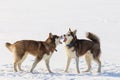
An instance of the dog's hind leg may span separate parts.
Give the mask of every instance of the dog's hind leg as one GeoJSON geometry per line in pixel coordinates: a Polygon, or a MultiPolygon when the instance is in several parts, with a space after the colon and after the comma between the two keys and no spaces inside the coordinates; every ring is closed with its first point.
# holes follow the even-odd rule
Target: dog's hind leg
{"type": "Polygon", "coordinates": [[[89,72],[91,68],[91,66],[92,54],[88,52],[87,52],[85,56],[86,63],[88,67],[87,70],[83,71],[85,72],[89,72]]]}
{"type": "Polygon", "coordinates": [[[21,59],[17,53],[18,52],[14,52],[14,68],[15,72],[19,71],[17,70],[18,64],[21,59]]]}
{"type": "Polygon", "coordinates": [[[71,57],[68,57],[67,62],[67,63],[66,67],[65,72],[68,72],[68,69],[70,65],[71,59],[71,57]]]}
{"type": "Polygon", "coordinates": [[[80,73],[79,68],[79,57],[76,55],[75,59],[76,63],[76,67],[77,73],[80,73]]]}
{"type": "Polygon", "coordinates": [[[16,59],[14,63],[14,69],[16,73],[17,71],[17,67],[18,61],[16,59]]]}
{"type": "Polygon", "coordinates": [[[21,60],[19,58],[15,57],[14,64],[14,68],[15,72],[19,71],[17,70],[18,62],[21,60]]]}
{"type": "Polygon", "coordinates": [[[18,62],[18,68],[20,71],[24,71],[21,69],[21,65],[26,58],[27,57],[27,53],[25,53],[21,60],[18,62]]]}
{"type": "Polygon", "coordinates": [[[98,65],[98,69],[97,72],[101,72],[101,62],[99,58],[98,57],[94,59],[95,61],[95,63],[96,61],[98,65]]]}
{"type": "Polygon", "coordinates": [[[17,72],[17,69],[18,63],[20,60],[20,59],[17,54],[16,49],[15,47],[10,50],[13,52],[14,56],[14,65],[13,63],[14,67],[14,71],[17,72]]]}
{"type": "Polygon", "coordinates": [[[43,57],[39,57],[37,56],[34,62],[30,71],[31,73],[33,70],[42,58],[43,57]]]}
{"type": "Polygon", "coordinates": [[[21,71],[23,71],[21,68],[22,61],[20,60],[18,63],[18,69],[21,71]]]}

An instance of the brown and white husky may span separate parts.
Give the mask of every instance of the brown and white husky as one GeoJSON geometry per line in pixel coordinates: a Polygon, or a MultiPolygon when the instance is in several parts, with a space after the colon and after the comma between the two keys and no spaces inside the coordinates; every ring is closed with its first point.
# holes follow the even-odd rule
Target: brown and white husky
{"type": "Polygon", "coordinates": [[[64,41],[66,46],[65,46],[67,54],[68,60],[67,58],[67,63],[66,67],[65,72],[67,72],[72,58],[75,58],[76,64],[77,73],[81,72],[79,70],[79,57],[85,55],[85,58],[88,68],[85,72],[86,72],[90,71],[91,67],[91,62],[92,58],[96,63],[97,61],[98,66],[98,70],[96,71],[101,72],[101,65],[100,56],[101,52],[100,45],[100,41],[99,39],[95,34],[88,32],[86,37],[90,40],[84,39],[77,39],[77,38],[76,34],[77,30],[73,31],[72,32],[70,28],[68,32],[68,33],[64,35],[64,41]]]}
{"type": "Polygon", "coordinates": [[[28,53],[36,57],[35,61],[34,62],[30,71],[31,73],[41,59],[44,59],[46,63],[46,66],[49,72],[51,73],[52,71],[50,69],[49,62],[52,55],[55,50],[56,52],[56,46],[59,44],[61,44],[60,39],[62,37],[60,37],[56,35],[52,35],[52,33],[49,33],[49,37],[45,40],[47,41],[40,41],[28,40],[24,40],[18,41],[12,44],[7,42],[6,45],[6,46],[14,55],[14,69],[17,73],[18,69],[21,71],[22,69],[21,70],[21,65],[24,60],[28,54],[28,53]]]}

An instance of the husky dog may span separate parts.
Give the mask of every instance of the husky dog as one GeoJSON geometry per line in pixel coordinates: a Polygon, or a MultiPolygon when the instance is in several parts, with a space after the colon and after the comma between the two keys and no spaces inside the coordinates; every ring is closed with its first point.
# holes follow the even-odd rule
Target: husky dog
{"type": "Polygon", "coordinates": [[[68,33],[64,35],[64,41],[66,46],[65,46],[68,58],[67,60],[67,64],[66,67],[65,72],[67,72],[72,58],[75,58],[76,64],[77,73],[80,73],[79,68],[79,57],[85,55],[85,58],[88,68],[85,72],[86,72],[90,71],[91,67],[91,62],[92,58],[96,63],[97,61],[98,66],[98,70],[96,71],[101,72],[101,65],[100,56],[101,52],[100,45],[100,41],[98,37],[94,34],[90,32],[88,32],[86,37],[90,40],[84,39],[77,39],[77,38],[76,34],[77,30],[71,31],[71,29],[69,29],[68,33]]]}
{"type": "Polygon", "coordinates": [[[36,57],[35,61],[34,62],[30,71],[31,72],[32,72],[34,68],[35,68],[39,61],[41,61],[41,59],[44,59],[46,63],[46,66],[50,74],[52,71],[50,69],[49,62],[52,55],[55,50],[56,52],[56,46],[59,44],[61,44],[60,39],[61,37],[56,35],[52,35],[52,33],[49,33],[49,37],[44,41],[40,41],[28,40],[24,40],[18,41],[12,44],[7,42],[6,45],[6,46],[14,55],[14,69],[17,73],[18,69],[21,71],[22,69],[21,70],[21,65],[24,60],[28,54],[28,53],[36,57]]]}

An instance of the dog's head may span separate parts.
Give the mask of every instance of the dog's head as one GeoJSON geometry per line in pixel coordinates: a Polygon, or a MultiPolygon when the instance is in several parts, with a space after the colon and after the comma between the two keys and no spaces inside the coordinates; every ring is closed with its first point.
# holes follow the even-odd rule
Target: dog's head
{"type": "Polygon", "coordinates": [[[47,43],[55,43],[55,45],[62,44],[62,42],[60,41],[62,37],[57,35],[53,35],[52,33],[49,33],[49,36],[47,40],[47,43]]]}
{"type": "Polygon", "coordinates": [[[77,30],[72,31],[69,27],[69,31],[65,34],[63,35],[65,44],[70,44],[71,42],[72,41],[76,39],[77,39],[76,34],[77,30]]]}

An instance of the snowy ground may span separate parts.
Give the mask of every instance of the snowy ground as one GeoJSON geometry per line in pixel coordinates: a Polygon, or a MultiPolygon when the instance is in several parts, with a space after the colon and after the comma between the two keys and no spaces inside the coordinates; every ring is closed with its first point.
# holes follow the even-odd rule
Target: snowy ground
{"type": "MultiPolygon", "coordinates": [[[[50,63],[51,71],[52,69],[53,73],[48,73],[48,72],[44,63],[44,60],[41,61],[34,70],[33,73],[31,73],[29,72],[31,67],[34,60],[34,57],[30,55],[27,58],[22,65],[22,69],[25,71],[19,72],[14,72],[13,67],[13,57],[12,53],[9,52],[6,48],[4,44],[6,41],[10,41],[7,38],[4,42],[4,40],[1,41],[1,50],[0,57],[1,55],[0,62],[0,79],[3,80],[36,80],[89,80],[119,80],[120,78],[120,71],[119,54],[115,53],[110,53],[108,54],[103,51],[101,56],[102,66],[102,71],[103,72],[99,73],[96,72],[97,66],[98,65],[94,62],[92,62],[92,68],[91,72],[85,73],[81,71],[84,71],[86,68],[86,64],[83,56],[82,58],[81,56],[80,61],[80,69],[81,73],[80,74],[76,74],[75,66],[75,62],[74,59],[73,59],[69,69],[69,71],[70,72],[66,73],[64,71],[66,64],[66,56],[64,48],[64,44],[58,46],[57,48],[58,52],[55,52],[52,57],[50,63]],[[116,56],[113,55],[115,54],[116,56]]],[[[10,40],[11,42],[13,41],[14,43],[14,40],[10,40]]],[[[104,47],[103,45],[102,47],[104,47]]]]}
{"type": "MultiPolygon", "coordinates": [[[[37,66],[40,66],[36,68],[33,73],[31,73],[29,72],[31,65],[28,64],[31,64],[26,62],[24,63],[26,64],[21,67],[26,71],[18,72],[14,72],[13,69],[13,65],[11,64],[5,64],[1,66],[0,73],[0,79],[3,80],[28,80],[26,79],[33,80],[62,80],[60,79],[65,80],[89,80],[87,79],[92,80],[119,80],[120,78],[120,65],[118,64],[116,64],[108,62],[102,61],[102,73],[96,73],[95,70],[96,72],[95,68],[96,70],[96,65],[93,65],[93,68],[91,72],[85,73],[81,71],[85,70],[86,67],[83,61],[81,59],[80,64],[80,68],[81,72],[80,74],[76,74],[75,70],[74,69],[76,68],[72,67],[69,69],[69,73],[66,73],[62,70],[64,70],[64,66],[57,66],[59,67],[50,66],[52,67],[52,71],[55,73],[47,73],[49,72],[45,69],[47,68],[42,66],[44,66],[42,62],[42,65],[40,65],[41,63],[37,66]]],[[[74,62],[73,60],[72,64],[71,64],[72,66],[76,64],[73,63],[74,62]]],[[[30,60],[28,60],[31,62],[34,62],[30,60]]],[[[60,61],[59,59],[58,63],[60,61]]]]}
{"type": "Polygon", "coordinates": [[[0,0],[0,80],[120,80],[120,57],[119,59],[120,53],[120,36],[119,38],[120,31],[119,26],[120,28],[120,1],[118,0],[64,0],[43,0],[45,1],[39,0],[0,0]],[[40,62],[32,73],[29,72],[30,69],[34,60],[34,57],[29,55],[22,65],[22,69],[25,71],[19,72],[14,72],[13,67],[13,55],[8,50],[5,46],[5,42],[10,42],[12,43],[18,40],[28,39],[37,40],[45,40],[47,37],[49,32],[51,32],[55,34],[61,35],[67,32],[69,27],[73,29],[77,29],[77,34],[78,38],[85,38],[85,32],[89,31],[95,33],[100,37],[101,43],[102,53],[101,57],[102,65],[102,72],[100,73],[96,73],[97,65],[93,62],[92,68],[91,72],[85,73],[82,72],[86,69],[86,64],[83,57],[80,58],[80,64],[79,66],[81,73],[80,74],[76,74],[75,67],[75,62],[73,58],[71,65],[70,66],[69,73],[65,73],[64,71],[66,64],[66,56],[64,48],[64,44],[58,46],[57,48],[58,52],[55,52],[52,57],[50,62],[51,70],[54,72],[49,74],[43,61],[40,62]]]}

